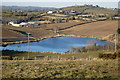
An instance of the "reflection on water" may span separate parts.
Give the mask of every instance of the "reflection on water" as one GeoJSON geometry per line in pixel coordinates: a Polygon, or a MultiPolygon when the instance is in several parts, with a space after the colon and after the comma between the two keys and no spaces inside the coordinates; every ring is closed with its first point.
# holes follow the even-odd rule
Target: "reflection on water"
{"type": "MultiPolygon", "coordinates": [[[[93,38],[79,37],[58,37],[54,38],[51,38],[45,39],[41,41],[35,42],[30,42],[30,51],[43,52],[56,52],[60,53],[62,52],[66,52],[68,51],[70,47],[82,47],[87,45],[90,40],[96,41],[97,45],[103,45],[109,43],[106,41],[102,41],[98,39],[93,38]]],[[[9,45],[5,47],[0,47],[1,50],[13,50],[24,51],[28,51],[28,43],[23,43],[19,44],[15,44],[9,45]]]]}

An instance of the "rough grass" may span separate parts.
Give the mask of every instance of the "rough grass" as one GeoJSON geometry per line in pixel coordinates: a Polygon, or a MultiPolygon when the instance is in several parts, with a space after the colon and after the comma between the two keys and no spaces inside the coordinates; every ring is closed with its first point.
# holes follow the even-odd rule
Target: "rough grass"
{"type": "Polygon", "coordinates": [[[2,33],[3,31],[2,35],[3,43],[5,41],[9,41],[7,42],[11,41],[15,41],[19,40],[24,41],[26,39],[27,41],[27,36],[18,32],[15,31],[15,30],[24,32],[28,32],[32,34],[32,37],[36,38],[36,39],[50,36],[54,36],[57,34],[53,33],[55,32],[47,29],[53,29],[55,27],[60,27],[62,30],[62,28],[66,28],[74,25],[80,24],[82,22],[69,22],[67,23],[63,23],[49,24],[45,25],[47,26],[42,25],[38,27],[34,28],[36,27],[15,27],[7,25],[3,25],[2,28],[2,33]]]}
{"type": "Polygon", "coordinates": [[[49,37],[52,36],[50,37],[57,35],[54,32],[54,31],[48,29],[54,29],[56,27],[60,27],[58,28],[62,30],[59,30],[60,35],[61,34],[68,35],[83,36],[87,36],[92,37],[102,38],[108,36],[108,35],[116,33],[116,32],[118,25],[117,26],[118,22],[116,21],[102,21],[85,24],[79,25],[76,24],[78,24],[85,22],[83,21],[79,22],[73,22],[63,23],[47,24],[46,27],[41,26],[37,28],[29,27],[30,28],[26,27],[19,28],[17,27],[12,27],[7,25],[3,25],[2,30],[3,34],[2,35],[3,42],[6,41],[12,41],[23,40],[21,41],[27,40],[27,36],[18,32],[13,31],[13,30],[17,30],[25,32],[27,32],[31,33],[34,38],[36,39],[45,37],[49,37]],[[74,26],[76,25],[77,25],[78,26],[74,26]],[[70,27],[73,26],[75,27],[70,27]]]}
{"type": "Polygon", "coordinates": [[[62,31],[63,34],[69,35],[73,35],[82,36],[82,35],[91,36],[99,38],[102,38],[111,34],[112,34],[116,33],[118,26],[118,21],[100,21],[98,22],[90,23],[82,25],[80,25],[67,29],[62,31]]]}
{"type": "Polygon", "coordinates": [[[63,78],[67,79],[76,78],[117,78],[118,76],[118,61],[116,60],[107,60],[97,59],[89,60],[81,59],[79,60],[67,60],[69,61],[58,60],[60,61],[56,60],[52,61],[44,60],[36,60],[32,61],[31,59],[30,61],[24,60],[25,61],[21,60],[3,60],[2,67],[3,72],[2,77],[5,78],[50,78],[63,78]]]}
{"type": "MultiPolygon", "coordinates": [[[[2,77],[5,78],[40,78],[44,79],[49,78],[49,79],[58,78],[70,79],[75,78],[110,78],[118,78],[118,60],[116,59],[100,59],[99,60],[98,55],[100,52],[96,52],[82,53],[74,53],[60,54],[44,53],[30,52],[30,56],[31,58],[37,56],[37,58],[41,58],[40,57],[42,58],[38,60],[3,60],[2,65],[2,70],[3,72],[2,77]],[[52,58],[53,59],[43,58],[41,57],[45,57],[47,56],[51,56],[52,58]],[[73,55],[76,58],[78,59],[73,59],[73,55]],[[88,58],[91,57],[91,59],[88,58]],[[59,59],[58,57],[59,55],[59,59]],[[62,58],[64,59],[61,59],[62,58]]],[[[8,56],[15,56],[19,58],[25,57],[26,59],[27,55],[27,52],[17,52],[9,51],[9,54],[5,55],[8,56]]]]}
{"type": "MultiPolygon", "coordinates": [[[[63,54],[65,53],[59,54],[61,53],[56,54],[58,53],[43,52],[29,52],[30,58],[39,57],[37,58],[41,57],[52,56],[50,57],[57,58],[59,56],[61,58],[69,58],[73,57],[80,58],[89,58],[87,57],[96,58],[99,56],[99,53],[103,53],[103,51],[92,51],[88,53],[79,53],[81,52],[75,53],[67,53],[63,54]]],[[[22,57],[27,58],[28,56],[28,52],[22,51],[2,51],[2,56],[11,56],[13,57],[24,58],[22,57]]]]}
{"type": "Polygon", "coordinates": [[[65,17],[69,15],[66,15],[62,14],[56,13],[52,15],[56,16],[65,17]]]}

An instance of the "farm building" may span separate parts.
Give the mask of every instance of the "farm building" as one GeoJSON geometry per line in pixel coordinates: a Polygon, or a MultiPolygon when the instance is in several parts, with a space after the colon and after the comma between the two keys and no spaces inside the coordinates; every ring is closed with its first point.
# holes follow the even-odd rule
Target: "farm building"
{"type": "Polygon", "coordinates": [[[48,11],[47,14],[51,14],[56,12],[55,11],[48,11]]]}
{"type": "Polygon", "coordinates": [[[72,10],[71,9],[70,13],[76,13],[76,11],[72,10]]]}
{"type": "Polygon", "coordinates": [[[17,27],[37,27],[39,25],[37,23],[33,22],[21,22],[20,24],[16,24],[13,22],[9,22],[8,25],[11,25],[17,27]]]}
{"type": "Polygon", "coordinates": [[[65,12],[61,10],[58,12],[62,13],[65,12]]]}
{"type": "Polygon", "coordinates": [[[22,22],[21,24],[20,22],[20,27],[37,27],[39,25],[37,23],[33,22],[22,22]]]}
{"type": "Polygon", "coordinates": [[[11,22],[8,23],[8,25],[13,25],[11,26],[19,27],[19,24],[15,24],[15,23],[11,21],[11,22]]]}
{"type": "Polygon", "coordinates": [[[34,22],[28,22],[28,26],[35,27],[39,25],[40,24],[38,24],[34,22]]]}
{"type": "Polygon", "coordinates": [[[11,25],[15,23],[11,21],[12,22],[8,22],[8,25],[11,25]]]}
{"type": "Polygon", "coordinates": [[[20,23],[19,27],[28,27],[28,23],[24,22],[20,23]]]}
{"type": "Polygon", "coordinates": [[[19,27],[19,24],[14,24],[11,26],[19,27]]]}

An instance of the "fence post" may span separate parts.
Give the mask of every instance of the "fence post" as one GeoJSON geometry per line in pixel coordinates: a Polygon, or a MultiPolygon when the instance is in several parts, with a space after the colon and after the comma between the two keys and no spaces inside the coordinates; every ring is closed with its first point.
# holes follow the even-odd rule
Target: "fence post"
{"type": "Polygon", "coordinates": [[[49,60],[49,56],[47,56],[47,60],[49,60]]]}
{"type": "Polygon", "coordinates": [[[35,61],[37,59],[35,55],[35,61]]]}
{"type": "Polygon", "coordinates": [[[58,60],[60,60],[60,57],[58,55],[58,60]]]}
{"type": "Polygon", "coordinates": [[[46,59],[46,55],[44,58],[44,62],[46,59]]]}
{"type": "Polygon", "coordinates": [[[91,60],[91,57],[89,55],[89,60],[91,60]]]}
{"type": "Polygon", "coordinates": [[[75,60],[75,58],[76,57],[72,56],[72,59],[75,60]]]}

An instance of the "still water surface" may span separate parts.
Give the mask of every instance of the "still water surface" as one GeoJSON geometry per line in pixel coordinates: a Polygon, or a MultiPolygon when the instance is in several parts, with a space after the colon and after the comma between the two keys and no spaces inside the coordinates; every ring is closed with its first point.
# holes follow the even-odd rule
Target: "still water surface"
{"type": "Polygon", "coordinates": [[[15,44],[9,45],[5,47],[0,47],[0,50],[10,50],[25,51],[29,51],[27,50],[38,52],[55,52],[60,53],[69,51],[71,47],[82,47],[88,45],[88,43],[92,43],[92,41],[96,41],[97,45],[103,45],[109,43],[106,41],[102,41],[99,39],[92,38],[80,37],[57,37],[55,38],[51,38],[45,39],[41,41],[35,42],[30,42],[30,50],[28,47],[28,43],[15,44]]]}

